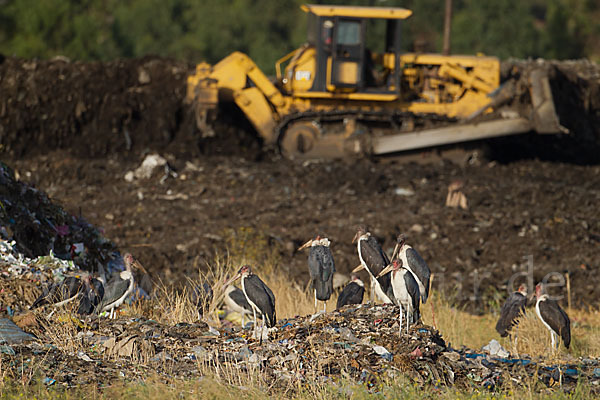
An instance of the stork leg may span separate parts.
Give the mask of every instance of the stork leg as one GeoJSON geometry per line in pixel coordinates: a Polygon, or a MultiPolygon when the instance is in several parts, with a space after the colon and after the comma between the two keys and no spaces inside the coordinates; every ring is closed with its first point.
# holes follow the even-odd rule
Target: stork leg
{"type": "Polygon", "coordinates": [[[256,311],[254,307],[252,307],[253,311],[253,317],[254,325],[253,327],[254,331],[254,335],[256,335],[257,331],[257,326],[256,311]]]}
{"type": "Polygon", "coordinates": [[[326,311],[326,301],[323,301],[323,313],[327,312],[326,311]]]}
{"type": "Polygon", "coordinates": [[[517,348],[518,336],[515,332],[514,336],[513,345],[513,350],[516,356],[519,357],[519,354],[517,348]]]}
{"type": "Polygon", "coordinates": [[[371,277],[371,282],[370,291],[371,303],[374,304],[375,302],[375,279],[372,275],[371,277]]]}
{"type": "Polygon", "coordinates": [[[400,326],[399,331],[400,335],[402,334],[402,330],[403,314],[403,309],[401,305],[400,308],[400,319],[399,324],[400,326]]]}
{"type": "Polygon", "coordinates": [[[407,307],[406,320],[406,332],[408,335],[409,331],[409,324],[411,320],[412,316],[412,313],[410,307],[411,306],[407,307]]]}
{"type": "Polygon", "coordinates": [[[318,309],[318,302],[317,297],[316,290],[315,288],[314,292],[315,310],[315,314],[317,313],[318,309]]]}
{"type": "Polygon", "coordinates": [[[556,342],[555,333],[551,331],[551,343],[552,351],[554,352],[556,348],[556,342]]]}

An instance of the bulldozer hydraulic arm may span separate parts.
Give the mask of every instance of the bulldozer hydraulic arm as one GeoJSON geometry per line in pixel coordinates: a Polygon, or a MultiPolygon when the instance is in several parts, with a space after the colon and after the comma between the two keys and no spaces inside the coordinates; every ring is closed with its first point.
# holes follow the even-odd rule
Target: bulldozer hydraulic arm
{"type": "Polygon", "coordinates": [[[244,113],[267,144],[275,143],[277,139],[276,129],[280,116],[278,111],[286,107],[286,99],[279,90],[247,55],[239,52],[235,52],[211,67],[204,63],[197,66],[196,73],[188,78],[188,84],[187,99],[194,104],[199,130],[207,129],[201,124],[206,122],[206,114],[217,108],[219,101],[234,101],[244,113]]]}

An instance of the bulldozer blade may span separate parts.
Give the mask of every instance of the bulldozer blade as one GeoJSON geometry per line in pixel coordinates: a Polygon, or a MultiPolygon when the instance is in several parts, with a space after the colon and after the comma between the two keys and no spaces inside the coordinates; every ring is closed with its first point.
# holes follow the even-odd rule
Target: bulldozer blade
{"type": "Polygon", "coordinates": [[[551,89],[548,78],[547,71],[541,68],[537,68],[529,73],[529,86],[533,108],[532,123],[533,121],[533,128],[537,133],[544,134],[568,133],[567,129],[561,126],[556,112],[551,89]]]}
{"type": "Polygon", "coordinates": [[[377,137],[372,140],[372,154],[382,154],[416,149],[448,144],[516,134],[525,133],[532,130],[532,126],[529,120],[525,118],[515,118],[513,119],[501,119],[483,122],[437,128],[408,133],[403,133],[385,136],[377,137]]]}

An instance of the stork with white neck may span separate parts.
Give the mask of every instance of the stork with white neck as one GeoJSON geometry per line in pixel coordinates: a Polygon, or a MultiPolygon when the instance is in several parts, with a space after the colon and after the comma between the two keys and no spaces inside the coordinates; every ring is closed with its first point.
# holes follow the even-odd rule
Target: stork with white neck
{"type": "Polygon", "coordinates": [[[99,312],[110,311],[109,318],[114,318],[115,314],[115,309],[119,307],[133,292],[136,286],[133,270],[138,269],[145,273],[148,273],[141,264],[128,252],[123,258],[125,266],[125,270],[113,276],[104,286],[104,296],[98,307],[99,312]]]}
{"type": "Polygon", "coordinates": [[[391,281],[390,274],[385,274],[377,278],[385,267],[390,264],[389,259],[379,244],[376,238],[369,233],[366,227],[361,225],[357,229],[357,231],[352,241],[357,243],[357,250],[361,264],[352,271],[354,273],[364,269],[368,272],[371,279],[371,301],[375,301],[375,294],[384,303],[394,303],[395,298],[393,294],[393,290],[391,286],[391,281]]]}
{"type": "Polygon", "coordinates": [[[397,239],[397,243],[393,251],[392,260],[396,258],[396,257],[402,260],[402,267],[411,272],[419,286],[422,303],[426,303],[429,293],[429,285],[431,272],[427,264],[416,250],[406,243],[405,236],[404,234],[400,234],[397,239]]]}
{"type": "Polygon", "coordinates": [[[558,342],[557,338],[561,337],[564,345],[568,349],[571,341],[570,320],[566,313],[558,304],[555,300],[552,300],[546,292],[546,286],[542,283],[538,283],[536,286],[536,295],[537,299],[536,304],[536,313],[538,317],[550,332],[552,349],[558,348],[558,342]]]}
{"type": "Polygon", "coordinates": [[[380,275],[391,273],[391,284],[396,301],[401,306],[400,317],[400,331],[402,330],[403,310],[406,314],[406,330],[408,334],[410,324],[418,321],[420,317],[419,302],[420,293],[418,284],[409,270],[403,266],[403,261],[399,259],[395,259],[392,263],[380,272],[380,275]]]}

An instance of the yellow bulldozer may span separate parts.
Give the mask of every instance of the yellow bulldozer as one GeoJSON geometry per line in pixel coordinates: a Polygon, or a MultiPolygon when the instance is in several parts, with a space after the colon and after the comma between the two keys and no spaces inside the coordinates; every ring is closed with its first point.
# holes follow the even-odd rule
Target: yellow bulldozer
{"type": "Polygon", "coordinates": [[[301,7],[308,15],[308,38],[307,43],[278,60],[275,65],[276,77],[270,80],[247,55],[236,51],[215,65],[200,63],[187,82],[187,101],[193,105],[198,128],[206,135],[214,134],[211,125],[218,113],[220,103],[234,102],[254,127],[266,145],[277,146],[287,158],[341,157],[365,154],[382,154],[527,132],[548,133],[564,132],[556,114],[547,74],[542,69],[531,71],[525,81],[500,83],[500,61],[494,57],[408,53],[401,50],[401,23],[413,13],[404,8],[313,5],[306,4],[301,7]],[[527,98],[526,102],[515,102],[515,98],[527,98]]]}

